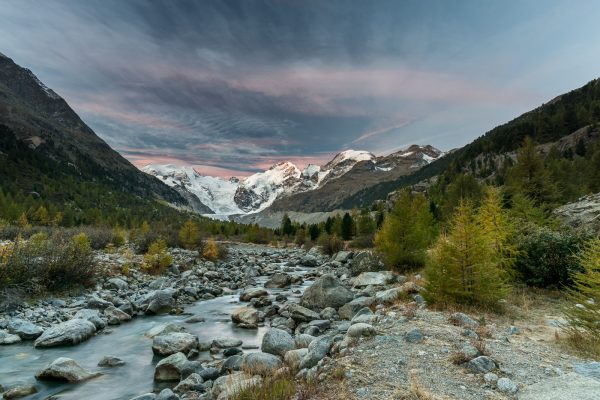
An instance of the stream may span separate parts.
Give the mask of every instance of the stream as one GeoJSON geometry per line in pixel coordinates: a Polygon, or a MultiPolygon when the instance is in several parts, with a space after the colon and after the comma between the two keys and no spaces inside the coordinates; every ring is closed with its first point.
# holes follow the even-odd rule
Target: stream
{"type": "MultiPolygon", "coordinates": [[[[244,350],[245,352],[258,351],[267,326],[256,329],[239,329],[231,322],[230,313],[243,304],[238,301],[238,293],[201,301],[188,305],[183,315],[138,316],[127,322],[115,327],[110,327],[110,333],[101,332],[87,341],[75,346],[47,348],[34,348],[31,340],[12,345],[0,347],[0,384],[13,386],[19,384],[34,384],[39,391],[27,399],[59,398],[64,399],[100,399],[104,400],[129,399],[138,395],[167,387],[173,387],[177,382],[170,384],[158,384],[153,381],[154,367],[161,358],[154,356],[152,350],[152,339],[144,335],[147,331],[159,325],[169,323],[179,323],[185,326],[188,332],[198,336],[201,342],[223,337],[243,340],[243,346],[254,346],[255,350],[244,350]],[[79,384],[44,381],[36,381],[35,374],[58,357],[70,357],[87,370],[102,372],[101,376],[79,384]],[[110,368],[97,367],[98,362],[104,357],[109,355],[118,357],[127,363],[123,366],[110,368]],[[198,323],[186,323],[182,322],[191,314],[201,316],[206,321],[198,323]]],[[[299,301],[301,294],[312,282],[308,280],[301,285],[293,285],[289,288],[281,289],[268,289],[274,303],[276,294],[284,293],[292,301],[299,301]]],[[[199,361],[208,361],[212,359],[209,352],[201,352],[199,361]]],[[[257,277],[257,286],[263,287],[268,277],[257,277]]],[[[296,269],[294,273],[302,275],[307,271],[296,269]]]]}

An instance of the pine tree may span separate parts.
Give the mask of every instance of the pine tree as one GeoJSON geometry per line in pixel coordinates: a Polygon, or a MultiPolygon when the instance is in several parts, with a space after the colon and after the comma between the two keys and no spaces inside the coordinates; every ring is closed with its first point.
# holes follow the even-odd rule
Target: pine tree
{"type": "Polygon", "coordinates": [[[186,249],[191,250],[195,250],[199,247],[201,243],[200,236],[200,231],[197,223],[189,218],[179,231],[179,240],[181,245],[186,249]]]}
{"type": "Polygon", "coordinates": [[[387,265],[392,268],[402,270],[423,265],[425,261],[425,253],[435,234],[434,220],[429,209],[429,204],[422,194],[413,195],[409,190],[404,190],[397,200],[393,210],[386,216],[382,225],[375,237],[375,246],[382,255],[387,265]]]}
{"type": "Polygon", "coordinates": [[[343,217],[342,219],[341,226],[341,236],[343,240],[349,240],[353,238],[354,224],[353,219],[350,214],[346,212],[343,217]]]}
{"type": "Polygon", "coordinates": [[[289,218],[288,214],[284,214],[282,221],[281,228],[281,232],[283,236],[291,236],[294,232],[294,231],[291,219],[289,218]]]}

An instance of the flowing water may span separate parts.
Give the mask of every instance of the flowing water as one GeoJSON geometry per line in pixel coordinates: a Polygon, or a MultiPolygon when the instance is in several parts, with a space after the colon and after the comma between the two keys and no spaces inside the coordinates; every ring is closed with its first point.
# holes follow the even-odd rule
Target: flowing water
{"type": "MultiPolygon", "coordinates": [[[[155,384],[153,380],[154,367],[160,359],[154,356],[151,348],[152,340],[144,335],[148,330],[161,324],[170,323],[182,323],[190,333],[197,335],[200,341],[209,341],[221,337],[242,339],[244,346],[253,345],[259,349],[264,332],[269,328],[263,327],[252,330],[238,328],[231,322],[230,313],[240,305],[237,294],[218,297],[214,299],[197,302],[186,307],[185,313],[204,317],[205,322],[189,324],[182,322],[189,315],[170,315],[133,318],[131,321],[110,329],[111,333],[100,333],[87,341],[76,346],[41,349],[34,348],[31,341],[0,347],[0,384],[8,388],[19,384],[35,384],[38,393],[27,398],[32,399],[43,399],[53,396],[62,399],[97,399],[107,400],[126,399],[169,386],[162,384],[155,384]],[[103,372],[101,376],[79,384],[70,384],[35,380],[34,374],[58,357],[70,357],[88,370],[103,372]],[[127,363],[123,366],[110,368],[97,367],[97,363],[106,355],[119,357],[127,363]]],[[[307,281],[290,289],[269,289],[272,299],[279,293],[285,293],[291,301],[298,300],[300,293],[311,283],[307,281]]],[[[207,351],[201,354],[200,360],[211,358],[207,351]]],[[[256,278],[259,287],[265,282],[266,278],[256,278]]],[[[304,271],[294,271],[296,275],[304,271]]]]}

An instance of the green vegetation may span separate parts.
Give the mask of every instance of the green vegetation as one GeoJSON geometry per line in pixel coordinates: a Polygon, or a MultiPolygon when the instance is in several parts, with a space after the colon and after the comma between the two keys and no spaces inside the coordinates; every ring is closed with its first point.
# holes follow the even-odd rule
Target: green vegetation
{"type": "Polygon", "coordinates": [[[435,226],[433,216],[430,211],[429,204],[423,194],[414,194],[404,189],[397,200],[393,210],[387,215],[380,229],[375,236],[375,246],[382,255],[388,267],[401,271],[424,265],[426,251],[435,235],[435,226]]]}
{"type": "Polygon", "coordinates": [[[144,256],[143,262],[141,268],[147,273],[154,275],[162,275],[172,263],[172,257],[168,251],[166,241],[163,239],[158,239],[149,245],[148,250],[144,256]]]}
{"type": "Polygon", "coordinates": [[[195,250],[202,246],[200,231],[199,227],[196,221],[189,219],[182,227],[179,231],[179,242],[183,248],[190,250],[195,250]]]}

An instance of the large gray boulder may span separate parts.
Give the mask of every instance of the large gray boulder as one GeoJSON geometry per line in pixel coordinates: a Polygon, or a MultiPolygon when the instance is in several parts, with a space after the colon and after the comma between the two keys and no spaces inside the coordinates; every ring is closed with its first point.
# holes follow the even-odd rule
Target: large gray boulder
{"type": "Polygon", "coordinates": [[[288,308],[288,312],[290,313],[290,317],[295,321],[300,322],[309,322],[313,320],[317,320],[320,319],[320,315],[317,313],[307,308],[294,303],[289,303],[288,308]]]}
{"type": "Polygon", "coordinates": [[[301,304],[303,306],[313,310],[319,311],[325,308],[330,307],[337,309],[349,302],[354,298],[354,294],[349,289],[342,285],[336,277],[330,274],[325,274],[316,280],[310,287],[306,289],[302,297],[301,304]]]}
{"type": "Polygon", "coordinates": [[[381,271],[385,269],[384,264],[376,254],[370,251],[362,251],[356,254],[355,254],[350,265],[350,272],[352,276],[357,276],[364,272],[375,271],[381,271]]]}
{"type": "Polygon", "coordinates": [[[371,297],[358,297],[347,303],[343,306],[339,308],[338,312],[340,319],[351,320],[355,316],[357,312],[366,307],[370,307],[374,303],[375,299],[371,297]]]}
{"type": "Polygon", "coordinates": [[[329,352],[333,344],[333,336],[322,336],[314,340],[309,344],[307,353],[304,357],[300,363],[300,369],[309,368],[316,366],[318,362],[324,358],[329,352]]]}
{"type": "Polygon", "coordinates": [[[254,376],[244,372],[238,372],[228,375],[222,376],[215,380],[211,389],[212,399],[227,399],[234,396],[241,391],[260,384],[263,380],[258,376],[254,376]]]}
{"type": "Polygon", "coordinates": [[[240,294],[239,299],[241,301],[247,302],[253,299],[253,298],[257,298],[266,296],[270,295],[268,291],[262,288],[249,288],[245,290],[240,294]]]}
{"type": "Polygon", "coordinates": [[[93,324],[98,331],[106,327],[107,321],[101,317],[99,310],[93,309],[81,309],[74,315],[73,319],[82,319],[87,320],[93,324]]]}
{"type": "Polygon", "coordinates": [[[600,193],[596,193],[596,194],[585,196],[572,203],[567,204],[558,208],[553,212],[565,223],[576,228],[582,228],[591,230],[600,234],[600,193]]]}
{"type": "Polygon", "coordinates": [[[110,289],[117,290],[117,291],[122,290],[127,290],[129,286],[127,282],[125,280],[118,278],[112,278],[108,280],[107,285],[110,289]]]}
{"type": "Polygon", "coordinates": [[[21,342],[22,339],[17,335],[16,334],[12,334],[5,330],[0,330],[0,345],[7,345],[16,343],[21,342]]]}
{"type": "Polygon", "coordinates": [[[181,379],[182,371],[188,361],[186,357],[183,353],[175,353],[165,358],[158,362],[155,368],[154,377],[154,381],[180,381],[181,379]]]}
{"type": "Polygon", "coordinates": [[[256,309],[249,307],[242,307],[236,309],[232,312],[231,317],[232,321],[240,327],[250,329],[254,329],[258,327],[258,313],[256,309]]]}
{"type": "Polygon", "coordinates": [[[282,363],[281,359],[274,355],[266,353],[260,352],[256,352],[254,353],[249,353],[243,356],[241,367],[242,371],[249,371],[256,374],[266,374],[271,372],[281,367],[282,363]]]}
{"type": "Polygon", "coordinates": [[[93,323],[83,319],[73,319],[54,326],[44,331],[42,335],[38,337],[34,343],[34,347],[50,347],[62,345],[73,345],[78,344],[90,338],[96,332],[96,328],[93,323]]]}
{"type": "Polygon", "coordinates": [[[292,280],[291,276],[285,273],[274,273],[270,278],[265,284],[265,288],[283,288],[291,285],[292,281],[292,280]]]}
{"type": "Polygon", "coordinates": [[[187,354],[191,350],[197,348],[198,345],[198,341],[197,337],[191,334],[182,332],[174,332],[154,337],[152,347],[153,353],[160,356],[168,356],[180,352],[187,354]]]}
{"type": "Polygon", "coordinates": [[[263,352],[283,357],[287,351],[291,350],[295,348],[295,344],[294,340],[290,334],[280,329],[272,328],[268,331],[267,331],[263,337],[261,348],[263,352]]]}
{"type": "Polygon", "coordinates": [[[376,333],[375,329],[372,325],[365,323],[357,323],[348,328],[347,335],[350,337],[357,338],[365,336],[372,336],[376,333]]]}
{"type": "Polygon", "coordinates": [[[475,373],[484,374],[489,372],[495,369],[496,365],[494,361],[488,356],[479,356],[469,361],[466,365],[468,369],[475,373]]]}
{"type": "Polygon", "coordinates": [[[293,370],[299,370],[300,364],[302,360],[308,353],[308,348],[301,348],[299,349],[291,350],[285,353],[284,358],[284,362],[293,370]]]}
{"type": "Polygon", "coordinates": [[[83,368],[73,360],[69,358],[62,357],[55,360],[42,370],[37,373],[35,377],[39,380],[51,380],[66,381],[70,383],[75,383],[84,381],[102,375],[99,373],[95,373],[88,371],[83,368]]]}
{"type": "Polygon", "coordinates": [[[31,340],[35,339],[40,336],[43,332],[42,328],[28,321],[18,318],[14,318],[9,321],[8,330],[10,333],[18,335],[21,339],[26,340],[31,340]]]}
{"type": "Polygon", "coordinates": [[[171,290],[156,290],[149,293],[143,298],[139,307],[141,309],[147,314],[161,314],[168,313],[175,307],[176,303],[171,290]]]}
{"type": "Polygon", "coordinates": [[[352,285],[357,288],[361,288],[369,286],[380,286],[392,283],[396,281],[396,275],[390,271],[382,271],[380,272],[363,272],[358,276],[351,280],[352,285]]]}

